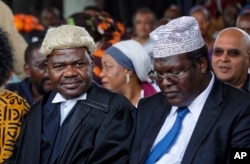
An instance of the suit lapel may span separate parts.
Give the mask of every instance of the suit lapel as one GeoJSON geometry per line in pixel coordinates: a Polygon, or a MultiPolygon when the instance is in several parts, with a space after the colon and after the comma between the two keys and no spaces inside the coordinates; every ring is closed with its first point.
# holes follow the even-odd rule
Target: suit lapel
{"type": "Polygon", "coordinates": [[[65,139],[64,143],[62,147],[62,150],[65,150],[65,148],[70,139],[70,138],[74,132],[77,127],[84,118],[85,117],[87,116],[90,111],[91,111],[92,107],[89,106],[85,104],[85,101],[87,100],[80,100],[80,102],[79,100],[75,106],[74,112],[73,112],[71,117],[70,119],[71,121],[69,123],[67,135],[65,138],[65,139]]]}
{"type": "Polygon", "coordinates": [[[87,99],[85,100],[79,100],[74,107],[76,109],[73,109],[72,108],[73,112],[71,116],[69,124],[67,130],[68,128],[67,135],[63,143],[62,150],[66,150],[67,143],[68,143],[71,137],[75,130],[83,119],[85,118],[92,109],[92,107],[88,105],[88,101],[93,93],[93,87],[91,87],[88,91],[87,95],[87,99]]]}
{"type": "Polygon", "coordinates": [[[46,104],[44,105],[43,112],[43,134],[45,137],[49,142],[52,147],[54,142],[55,136],[59,127],[60,115],[60,103],[52,103],[52,99],[53,99],[56,93],[54,92],[52,92],[49,97],[46,104]]]}
{"type": "Polygon", "coordinates": [[[188,145],[183,158],[182,161],[185,161],[185,163],[192,163],[192,159],[197,151],[202,142],[209,133],[210,131],[213,127],[221,112],[222,112],[222,108],[219,106],[221,103],[223,99],[222,94],[223,96],[223,85],[217,80],[215,80],[215,83],[209,96],[203,108],[195,128],[188,145]]]}
{"type": "Polygon", "coordinates": [[[151,112],[144,115],[144,116],[148,116],[143,118],[146,120],[144,120],[146,125],[141,126],[146,128],[141,131],[144,133],[142,142],[140,150],[141,150],[140,157],[139,156],[140,161],[139,163],[143,162],[147,156],[150,151],[153,144],[166,118],[170,111],[171,107],[170,105],[166,103],[166,100],[164,96],[162,94],[161,98],[160,96],[161,102],[156,104],[152,104],[152,109],[151,109],[145,112],[151,112]],[[157,108],[154,107],[158,106],[157,107],[157,108]]]}

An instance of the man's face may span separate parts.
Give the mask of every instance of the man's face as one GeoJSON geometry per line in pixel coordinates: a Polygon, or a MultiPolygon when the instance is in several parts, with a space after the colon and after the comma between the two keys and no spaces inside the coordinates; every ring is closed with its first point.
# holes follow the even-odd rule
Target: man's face
{"type": "Polygon", "coordinates": [[[135,30],[135,35],[142,38],[147,38],[149,37],[149,33],[153,30],[154,24],[154,18],[152,14],[148,13],[140,13],[135,16],[134,24],[135,30]]]}
{"type": "Polygon", "coordinates": [[[50,80],[46,71],[46,66],[45,64],[47,60],[45,55],[43,55],[39,52],[39,48],[35,48],[32,52],[31,59],[29,64],[25,64],[25,68],[28,68],[26,72],[30,78],[32,86],[32,90],[33,92],[37,92],[42,95],[51,90],[52,88],[52,86],[50,80]]]}
{"type": "Polygon", "coordinates": [[[200,10],[198,10],[194,12],[193,11],[192,16],[196,18],[199,25],[199,26],[202,36],[206,36],[208,32],[209,28],[209,21],[207,17],[206,19],[206,15],[200,10]]]}
{"type": "Polygon", "coordinates": [[[92,61],[89,55],[85,53],[86,49],[84,48],[71,48],[73,49],[53,50],[51,55],[48,58],[48,71],[51,82],[55,90],[56,90],[61,94],[67,99],[69,99],[77,97],[83,94],[90,86],[92,79],[92,61]]]}
{"type": "Polygon", "coordinates": [[[236,26],[245,31],[250,35],[250,16],[242,16],[237,23],[236,26]]]}
{"type": "Polygon", "coordinates": [[[200,92],[202,90],[200,86],[201,76],[202,73],[199,71],[198,66],[195,66],[191,61],[186,58],[184,54],[179,54],[181,55],[176,55],[164,58],[155,58],[154,64],[154,68],[157,74],[162,76],[166,76],[172,74],[173,74],[177,75],[179,80],[173,80],[170,78],[165,78],[160,80],[156,80],[157,83],[160,88],[162,93],[167,99],[171,105],[180,106],[188,106],[195,98],[200,92]]]}
{"type": "Polygon", "coordinates": [[[43,11],[41,15],[41,21],[42,25],[46,28],[44,29],[47,29],[52,26],[56,26],[60,24],[60,18],[57,12],[58,11],[56,11],[52,9],[48,9],[50,10],[43,11]]]}
{"type": "Polygon", "coordinates": [[[236,24],[236,20],[239,13],[239,9],[236,4],[230,4],[226,6],[223,13],[223,20],[226,27],[234,27],[236,24]]]}
{"type": "Polygon", "coordinates": [[[237,86],[241,83],[244,83],[245,79],[246,79],[248,70],[249,62],[249,57],[248,53],[249,49],[247,44],[243,36],[239,31],[233,30],[227,30],[220,34],[216,40],[214,46],[214,48],[212,56],[212,67],[216,76],[223,81],[235,86],[237,86]]]}

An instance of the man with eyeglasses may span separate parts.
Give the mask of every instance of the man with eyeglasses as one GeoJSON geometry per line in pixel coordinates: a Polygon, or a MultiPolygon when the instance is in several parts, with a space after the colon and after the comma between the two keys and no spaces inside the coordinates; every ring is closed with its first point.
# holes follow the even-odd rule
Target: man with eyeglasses
{"type": "Polygon", "coordinates": [[[31,105],[41,98],[44,94],[51,90],[52,90],[52,86],[46,70],[46,60],[47,62],[46,56],[42,55],[39,51],[39,50],[41,46],[41,41],[35,41],[37,42],[30,43],[25,52],[25,59],[24,70],[27,76],[23,81],[16,83],[11,83],[6,86],[6,89],[10,90],[17,93],[28,101],[29,105],[31,105]]]}
{"type": "Polygon", "coordinates": [[[216,78],[212,72],[210,67],[207,48],[201,35],[197,21],[194,17],[187,16],[183,16],[157,28],[150,35],[154,42],[154,70],[150,72],[150,77],[156,81],[162,92],[147,98],[143,98],[138,105],[137,125],[132,148],[130,162],[132,164],[151,164],[155,163],[160,164],[192,164],[218,164],[227,163],[231,160],[230,151],[232,152],[238,148],[250,148],[250,95],[222,82],[216,78]]]}

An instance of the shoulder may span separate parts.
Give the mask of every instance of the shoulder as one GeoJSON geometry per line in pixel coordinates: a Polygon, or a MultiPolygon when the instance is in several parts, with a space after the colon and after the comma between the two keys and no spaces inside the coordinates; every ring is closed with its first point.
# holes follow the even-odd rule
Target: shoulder
{"type": "Polygon", "coordinates": [[[150,105],[154,105],[159,103],[163,103],[167,100],[166,99],[162,93],[160,92],[157,93],[148,97],[142,98],[139,102],[138,107],[142,105],[144,106],[145,104],[145,106],[150,105]]]}
{"type": "Polygon", "coordinates": [[[96,100],[94,101],[106,102],[111,100],[109,99],[111,99],[117,94],[113,92],[112,92],[109,90],[99,85],[100,84],[93,83],[89,89],[88,88],[87,95],[87,99],[96,100]]]}
{"type": "Polygon", "coordinates": [[[8,99],[16,99],[21,100],[25,102],[26,100],[20,96],[16,93],[7,89],[5,91],[1,96],[8,99]]]}
{"type": "Polygon", "coordinates": [[[29,88],[30,80],[29,78],[25,78],[23,81],[15,83],[10,83],[5,86],[5,88],[11,91],[15,91],[19,92],[24,90],[28,88],[29,88]]]}
{"type": "Polygon", "coordinates": [[[16,109],[20,111],[20,110],[27,111],[30,107],[27,101],[23,98],[17,94],[11,91],[8,90],[4,90],[6,91],[2,94],[0,96],[1,97],[0,101],[1,105],[3,103],[6,105],[8,105],[8,107],[13,106],[13,110],[14,108],[16,109]]]}
{"type": "Polygon", "coordinates": [[[5,88],[12,91],[16,91],[17,89],[21,89],[22,87],[21,88],[22,84],[23,83],[19,82],[17,83],[11,83],[7,84],[5,88]]]}
{"type": "Polygon", "coordinates": [[[239,103],[244,101],[245,100],[249,100],[245,102],[249,102],[250,104],[250,95],[249,93],[245,91],[234,87],[226,84],[222,84],[224,85],[224,96],[225,98],[229,98],[233,100],[235,101],[233,102],[237,102],[237,99],[239,103]]]}
{"type": "Polygon", "coordinates": [[[113,92],[97,84],[93,84],[87,93],[87,100],[89,100],[96,103],[104,105],[111,109],[111,108],[114,109],[120,110],[126,108],[127,110],[129,109],[133,110],[135,108],[128,99],[124,96],[120,94],[116,93],[113,92]]]}

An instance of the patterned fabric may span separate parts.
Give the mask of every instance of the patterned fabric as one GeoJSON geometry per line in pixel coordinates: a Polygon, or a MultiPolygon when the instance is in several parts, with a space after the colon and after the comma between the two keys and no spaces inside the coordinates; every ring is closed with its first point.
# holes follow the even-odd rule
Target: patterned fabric
{"type": "Polygon", "coordinates": [[[9,158],[12,154],[13,149],[15,141],[16,141],[20,133],[21,121],[24,115],[25,114],[26,114],[29,109],[29,105],[26,100],[22,98],[13,92],[11,92],[7,90],[5,90],[0,96],[0,163],[3,163],[3,161],[9,158]]]}
{"type": "Polygon", "coordinates": [[[184,53],[193,51],[198,49],[205,45],[204,41],[201,35],[198,22],[197,21],[194,17],[190,16],[184,16],[175,19],[166,24],[159,27],[152,32],[150,34],[151,39],[152,38],[154,42],[154,46],[153,51],[154,58],[158,58],[170,56],[184,53]]]}

